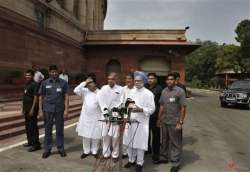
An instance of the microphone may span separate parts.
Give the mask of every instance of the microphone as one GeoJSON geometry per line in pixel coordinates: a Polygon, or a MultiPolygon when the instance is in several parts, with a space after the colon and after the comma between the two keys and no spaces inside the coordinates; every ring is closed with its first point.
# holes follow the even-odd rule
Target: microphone
{"type": "Polygon", "coordinates": [[[104,110],[104,111],[103,115],[106,121],[106,125],[107,124],[109,116],[109,112],[107,108],[102,109],[104,110]]]}

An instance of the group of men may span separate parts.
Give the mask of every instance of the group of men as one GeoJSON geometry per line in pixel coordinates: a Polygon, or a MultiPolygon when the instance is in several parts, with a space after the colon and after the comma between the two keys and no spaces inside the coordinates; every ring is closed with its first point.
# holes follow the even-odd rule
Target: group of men
{"type": "MultiPolygon", "coordinates": [[[[181,155],[182,151],[182,127],[186,112],[186,92],[176,80],[179,76],[175,74],[169,74],[166,78],[166,88],[162,90],[161,86],[157,84],[157,77],[155,73],[150,73],[147,75],[141,71],[137,71],[126,75],[125,80],[126,86],[123,87],[117,84],[117,73],[110,73],[107,78],[107,84],[98,89],[96,83],[95,76],[90,75],[87,79],[78,85],[73,91],[76,95],[80,96],[83,102],[81,113],[76,130],[82,138],[83,152],[81,156],[82,159],[90,155],[100,158],[99,153],[101,151],[102,159],[107,159],[112,158],[114,162],[117,162],[119,156],[128,157],[128,162],[123,168],[130,168],[134,165],[137,172],[142,171],[144,162],[144,153],[148,154],[152,154],[152,160],[154,164],[172,162],[171,172],[177,172],[180,166],[181,155]],[[130,114],[130,119],[137,122],[126,123],[123,131],[120,124],[105,120],[109,112],[125,103],[128,99],[132,100],[127,107],[130,114]],[[119,146],[120,139],[123,139],[123,155],[119,155],[119,146]]],[[[24,93],[24,97],[34,95],[32,99],[29,99],[30,108],[24,109],[25,117],[37,119],[34,109],[37,109],[39,116],[44,118],[45,133],[43,158],[50,157],[52,146],[52,129],[54,121],[56,126],[56,141],[58,152],[62,157],[67,156],[64,147],[64,135],[63,133],[64,119],[68,114],[68,83],[58,77],[58,66],[52,65],[49,69],[50,78],[41,82],[40,86],[33,81],[32,76],[33,72],[29,69],[26,73],[27,82],[24,93]],[[36,107],[39,94],[39,108],[36,107]],[[29,86],[34,88],[29,90],[29,86]]],[[[36,125],[36,135],[28,136],[28,145],[31,146],[30,151],[40,149],[40,144],[38,138],[38,130],[36,125]]],[[[27,100],[24,99],[24,105],[27,100]]]]}
{"type": "Polygon", "coordinates": [[[30,147],[27,151],[31,152],[42,149],[39,140],[39,133],[37,121],[39,117],[44,119],[45,134],[44,145],[44,152],[42,156],[43,158],[47,158],[51,154],[52,144],[52,130],[54,122],[56,126],[56,140],[58,152],[62,157],[66,156],[64,149],[64,118],[68,116],[68,104],[69,106],[68,97],[68,84],[64,79],[59,78],[58,69],[57,65],[51,65],[49,68],[49,73],[50,77],[44,80],[44,75],[36,68],[38,67],[32,69],[25,72],[26,83],[24,88],[23,99],[23,107],[22,111],[25,117],[25,123],[27,138],[27,142],[23,147],[30,147]]]}

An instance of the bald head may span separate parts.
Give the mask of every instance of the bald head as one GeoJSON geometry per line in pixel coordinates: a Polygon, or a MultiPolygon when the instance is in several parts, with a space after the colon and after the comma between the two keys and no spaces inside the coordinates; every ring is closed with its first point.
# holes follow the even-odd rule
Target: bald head
{"type": "Polygon", "coordinates": [[[117,73],[111,72],[108,76],[107,80],[108,78],[108,84],[111,88],[114,87],[115,83],[116,85],[117,77],[117,73]]]}
{"type": "Polygon", "coordinates": [[[117,73],[113,72],[112,72],[108,74],[108,78],[109,77],[117,78],[117,73]]]}

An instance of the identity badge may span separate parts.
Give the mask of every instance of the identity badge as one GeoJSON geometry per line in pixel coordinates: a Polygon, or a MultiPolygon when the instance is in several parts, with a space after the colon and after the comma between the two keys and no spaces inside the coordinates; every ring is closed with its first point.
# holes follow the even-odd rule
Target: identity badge
{"type": "Polygon", "coordinates": [[[46,88],[52,88],[52,85],[46,85],[46,88]]]}
{"type": "Polygon", "coordinates": [[[56,91],[58,92],[62,92],[62,89],[61,88],[57,88],[56,91]]]}
{"type": "Polygon", "coordinates": [[[175,98],[174,97],[170,97],[172,98],[169,98],[169,101],[172,102],[170,103],[175,102],[175,98]]]}

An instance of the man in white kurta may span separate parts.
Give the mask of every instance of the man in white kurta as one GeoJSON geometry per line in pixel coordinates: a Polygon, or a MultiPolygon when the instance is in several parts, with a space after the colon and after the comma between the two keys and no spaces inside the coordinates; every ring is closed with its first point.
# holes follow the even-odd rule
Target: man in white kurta
{"type": "Polygon", "coordinates": [[[87,157],[87,156],[91,154],[97,157],[97,155],[99,148],[101,137],[101,124],[100,120],[102,114],[101,109],[98,103],[97,96],[99,89],[96,88],[96,85],[91,78],[88,78],[87,80],[83,82],[74,89],[74,93],[81,97],[83,101],[83,103],[81,113],[77,127],[76,131],[78,132],[78,135],[83,137],[83,153],[81,156],[82,159],[87,157]]]}
{"type": "MultiPolygon", "coordinates": [[[[98,101],[102,111],[103,112],[102,119],[105,119],[104,114],[108,113],[105,109],[109,110],[110,111],[115,107],[117,107],[122,103],[124,99],[124,95],[123,88],[120,86],[116,84],[117,76],[115,73],[111,73],[108,77],[108,84],[103,86],[99,92],[98,93],[98,101]]],[[[108,159],[111,155],[115,162],[118,158],[119,154],[119,138],[118,140],[119,134],[119,125],[117,124],[112,123],[108,122],[103,122],[102,125],[102,131],[103,151],[103,157],[108,159]],[[111,145],[112,147],[112,154],[111,151],[111,145]]]]}
{"type": "Polygon", "coordinates": [[[144,83],[146,82],[146,76],[144,73],[140,72],[135,73],[135,89],[131,91],[131,96],[130,98],[135,101],[135,104],[130,104],[129,107],[131,110],[131,120],[135,120],[139,122],[140,123],[131,123],[128,128],[128,137],[125,141],[125,143],[128,147],[128,151],[129,161],[124,167],[126,168],[130,168],[131,166],[136,164],[136,170],[137,172],[141,172],[144,162],[144,153],[148,148],[149,126],[149,121],[150,115],[154,112],[155,108],[154,97],[153,93],[144,87],[144,83]]]}

